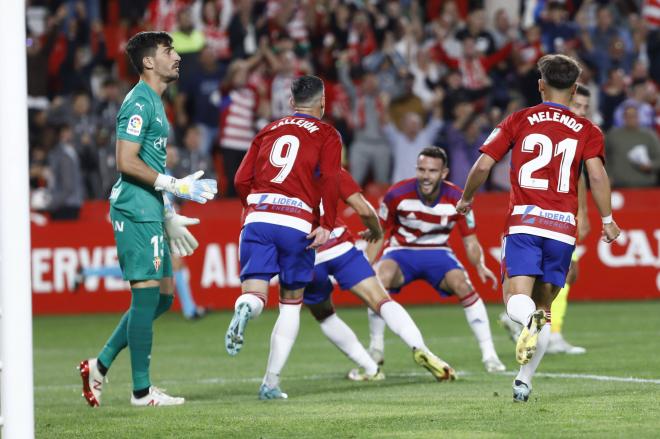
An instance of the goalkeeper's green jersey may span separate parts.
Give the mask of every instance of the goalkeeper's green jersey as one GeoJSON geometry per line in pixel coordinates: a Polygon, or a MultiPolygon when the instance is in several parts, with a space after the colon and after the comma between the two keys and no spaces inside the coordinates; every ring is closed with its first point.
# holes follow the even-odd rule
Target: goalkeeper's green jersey
{"type": "MultiPolygon", "coordinates": [[[[139,157],[151,168],[160,173],[165,173],[166,159],[166,146],[168,137],[169,125],[161,98],[151,87],[141,80],[127,95],[124,100],[117,116],[116,138],[140,144],[139,157]]],[[[129,219],[136,222],[164,221],[163,197],[162,193],[155,190],[152,186],[144,184],[124,174],[120,174],[119,178],[113,187],[110,198],[111,206],[129,219]]]]}

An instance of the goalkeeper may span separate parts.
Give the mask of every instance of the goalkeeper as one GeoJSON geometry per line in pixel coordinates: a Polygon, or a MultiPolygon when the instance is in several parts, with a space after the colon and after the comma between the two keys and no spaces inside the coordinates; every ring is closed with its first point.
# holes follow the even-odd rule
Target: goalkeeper
{"type": "Polygon", "coordinates": [[[185,226],[196,224],[200,221],[178,215],[163,195],[162,191],[203,204],[217,193],[216,180],[201,179],[202,170],[181,180],[165,175],[166,153],[169,125],[161,99],[162,94],[170,83],[178,79],[180,58],[172,46],[172,38],[165,32],[140,32],[127,42],[126,51],[131,62],[140,75],[140,81],[126,96],[117,117],[116,138],[117,169],[121,174],[110,195],[110,217],[113,227],[119,261],[125,279],[130,281],[132,298],[130,308],[123,316],[98,356],[81,362],[79,368],[83,383],[83,395],[90,406],[100,406],[104,378],[118,353],[127,346],[130,352],[133,388],[131,404],[135,406],[163,406],[184,404],[184,398],[170,396],[151,384],[149,371],[153,334],[153,321],[170,308],[173,298],[172,266],[170,251],[179,257],[192,254],[199,244],[185,226]]]}

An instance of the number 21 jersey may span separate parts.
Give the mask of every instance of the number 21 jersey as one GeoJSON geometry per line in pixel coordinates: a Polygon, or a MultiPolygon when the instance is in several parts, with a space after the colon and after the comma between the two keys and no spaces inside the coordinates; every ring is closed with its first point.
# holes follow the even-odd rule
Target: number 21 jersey
{"type": "Polygon", "coordinates": [[[511,149],[510,177],[511,191],[508,216],[505,234],[525,233],[553,239],[574,245],[576,240],[577,184],[583,162],[594,157],[605,161],[603,133],[586,118],[578,117],[565,106],[550,102],[544,102],[536,106],[527,108],[512,114],[506,118],[496,127],[479,150],[499,162],[511,149]]]}
{"type": "Polygon", "coordinates": [[[341,138],[338,132],[330,125],[312,116],[297,113],[270,123],[259,132],[253,141],[235,176],[235,186],[246,210],[244,224],[255,222],[265,222],[294,228],[309,234],[314,225],[319,223],[328,230],[334,229],[339,191],[338,185],[341,166],[341,138]],[[319,220],[317,211],[322,197],[325,210],[323,216],[319,220]]]}

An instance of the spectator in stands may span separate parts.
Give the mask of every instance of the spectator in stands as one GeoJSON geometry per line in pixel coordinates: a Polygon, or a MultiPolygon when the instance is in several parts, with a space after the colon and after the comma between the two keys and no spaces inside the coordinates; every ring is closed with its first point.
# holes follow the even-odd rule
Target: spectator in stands
{"type": "Polygon", "coordinates": [[[189,74],[185,83],[180,83],[180,89],[175,99],[177,126],[184,127],[192,123],[197,125],[201,137],[200,152],[209,157],[211,156],[212,148],[217,139],[221,97],[220,86],[225,74],[226,67],[216,58],[214,50],[207,46],[199,53],[198,68],[189,74]]]}
{"type": "Polygon", "coordinates": [[[477,49],[477,41],[470,35],[465,35],[462,40],[463,54],[458,58],[449,57],[441,45],[436,45],[434,49],[434,55],[437,61],[444,63],[451,69],[458,69],[461,75],[463,85],[470,90],[482,90],[491,86],[491,81],[488,75],[489,71],[496,65],[507,58],[511,52],[512,48],[512,44],[510,43],[504,46],[499,50],[491,55],[483,56],[477,49]]]}
{"type": "Polygon", "coordinates": [[[393,98],[401,96],[406,92],[405,88],[401,83],[401,79],[407,75],[407,70],[404,58],[394,49],[394,35],[390,32],[386,32],[382,47],[380,50],[375,51],[361,61],[364,69],[377,74],[380,90],[387,93],[393,98]]]}
{"type": "Polygon", "coordinates": [[[410,66],[410,72],[414,78],[414,83],[412,88],[412,92],[421,99],[424,107],[429,109],[435,99],[436,89],[441,86],[441,82],[442,78],[446,72],[445,68],[432,60],[429,48],[420,48],[417,52],[415,61],[410,66]]]}
{"type": "Polygon", "coordinates": [[[240,59],[247,58],[255,54],[258,48],[258,36],[266,31],[266,16],[265,11],[261,10],[263,4],[256,6],[254,0],[239,0],[236,4],[236,10],[229,24],[228,29],[230,48],[233,59],[240,59]]]}
{"type": "Polygon", "coordinates": [[[648,97],[654,94],[648,89],[653,86],[647,83],[647,80],[639,78],[634,81],[630,89],[629,97],[618,106],[614,113],[614,127],[620,127],[624,125],[624,113],[625,109],[631,106],[636,106],[638,115],[640,127],[651,129],[655,126],[655,110],[647,101],[648,97]]]}
{"type": "Polygon", "coordinates": [[[120,84],[114,78],[106,77],[101,85],[97,99],[93,104],[93,112],[96,116],[99,128],[104,128],[112,132],[112,140],[114,140],[114,129],[116,125],[116,117],[123,101],[123,96],[120,90],[120,84]]]}
{"type": "Polygon", "coordinates": [[[361,185],[365,185],[370,169],[377,183],[388,184],[391,164],[391,154],[390,147],[382,130],[382,125],[385,120],[385,114],[388,110],[386,104],[380,96],[378,78],[373,72],[362,72],[360,87],[355,87],[349,75],[348,66],[349,55],[346,51],[338,62],[338,72],[340,80],[350,100],[351,116],[348,120],[353,123],[354,133],[353,140],[350,146],[350,168],[352,176],[361,185]]]}
{"type": "Polygon", "coordinates": [[[177,14],[177,29],[171,33],[173,44],[177,52],[181,57],[181,66],[179,79],[179,83],[187,84],[194,72],[198,70],[198,55],[204,47],[205,43],[204,33],[199,29],[195,28],[195,24],[192,14],[192,10],[189,6],[181,9],[177,14]]]}
{"type": "Polygon", "coordinates": [[[626,79],[625,72],[620,69],[611,69],[608,74],[608,81],[603,85],[600,102],[600,110],[603,120],[601,128],[606,132],[613,124],[615,110],[626,98],[626,79]]]}
{"type": "Polygon", "coordinates": [[[624,106],[623,115],[624,126],[617,128],[612,128],[605,137],[607,160],[606,164],[608,173],[614,187],[649,187],[656,186],[658,182],[658,172],[660,168],[660,143],[656,134],[649,130],[640,126],[639,119],[638,107],[630,103],[624,106]]]}
{"type": "Polygon", "coordinates": [[[103,63],[106,58],[106,53],[105,40],[101,25],[97,22],[89,30],[87,24],[80,18],[70,22],[67,36],[66,55],[60,67],[61,89],[61,93],[65,94],[70,94],[76,91],[83,90],[91,93],[91,86],[90,79],[95,68],[103,63]],[[96,42],[96,50],[89,43],[92,36],[96,42]]]}
{"type": "Polygon", "coordinates": [[[228,12],[231,8],[231,3],[227,2],[221,12],[218,10],[220,3],[214,0],[205,0],[202,9],[202,31],[204,35],[205,42],[205,46],[211,49],[216,58],[220,60],[226,60],[231,58],[231,51],[227,27],[231,17],[228,12]]]}
{"type": "Polygon", "coordinates": [[[290,103],[291,93],[290,89],[293,80],[297,75],[311,73],[311,68],[307,61],[296,56],[294,42],[292,39],[285,35],[278,40],[274,49],[276,53],[273,53],[268,46],[268,39],[262,39],[262,51],[266,56],[272,69],[273,77],[272,83],[270,87],[271,105],[271,119],[274,120],[291,114],[292,110],[290,103]]]}
{"type": "Polygon", "coordinates": [[[541,30],[538,24],[525,29],[525,42],[519,43],[513,55],[516,72],[518,79],[518,88],[525,99],[525,106],[532,106],[540,103],[540,95],[538,91],[538,81],[540,78],[536,64],[541,57],[546,53],[541,42],[541,30]]]}
{"type": "Polygon", "coordinates": [[[53,220],[64,220],[77,219],[84,197],[83,180],[77,152],[73,144],[73,131],[69,125],[64,124],[59,127],[58,134],[58,143],[48,154],[50,201],[48,209],[53,220]]]}
{"type": "Polygon", "coordinates": [[[505,46],[511,39],[512,32],[515,32],[516,41],[520,39],[519,32],[512,22],[506,9],[501,8],[496,11],[494,19],[494,24],[491,34],[495,44],[495,50],[498,50],[505,46]]]}
{"type": "Polygon", "coordinates": [[[402,91],[398,96],[391,98],[389,109],[389,113],[391,120],[398,129],[402,130],[405,117],[407,113],[413,112],[419,115],[422,120],[426,120],[429,112],[439,101],[438,97],[440,93],[444,96],[443,92],[439,92],[440,88],[436,88],[433,93],[433,97],[426,106],[423,100],[414,93],[413,89],[415,78],[411,73],[406,73],[400,81],[400,87],[402,91]]]}
{"type": "Polygon", "coordinates": [[[605,4],[598,7],[596,19],[596,25],[587,33],[583,33],[582,38],[582,43],[587,51],[590,60],[597,66],[597,70],[600,74],[600,82],[604,83],[607,79],[606,73],[612,68],[629,68],[627,57],[632,53],[633,45],[629,30],[623,26],[616,26],[609,5],[605,4]],[[621,63],[612,61],[611,55],[622,54],[625,59],[620,59],[621,63]]]}
{"type": "Polygon", "coordinates": [[[648,33],[646,41],[646,56],[649,62],[649,73],[652,80],[660,84],[660,27],[656,27],[648,33]]]}
{"type": "Polygon", "coordinates": [[[209,155],[202,152],[202,145],[203,139],[199,127],[195,125],[190,125],[183,131],[183,149],[179,149],[175,167],[172,168],[172,175],[177,178],[182,178],[199,170],[205,171],[204,178],[215,178],[215,172],[213,167],[213,163],[209,155]]]}
{"type": "Polygon", "coordinates": [[[486,28],[485,13],[483,9],[478,8],[471,11],[468,15],[465,27],[456,33],[456,38],[460,41],[464,41],[467,37],[473,40],[476,51],[485,55],[492,55],[496,50],[496,46],[494,38],[486,28]]]}
{"type": "Polygon", "coordinates": [[[569,15],[565,3],[558,1],[552,1],[547,4],[546,12],[541,15],[539,23],[541,27],[541,41],[547,53],[555,53],[565,48],[566,46],[573,47],[578,44],[578,34],[575,24],[569,20],[569,15]]]}
{"type": "Polygon", "coordinates": [[[483,144],[488,134],[486,117],[482,114],[471,112],[460,118],[456,118],[453,122],[448,124],[445,128],[445,139],[450,162],[450,180],[461,187],[464,186],[468,174],[472,166],[476,161],[480,154],[479,149],[483,144]]]}
{"type": "Polygon", "coordinates": [[[409,113],[405,116],[402,130],[397,129],[395,125],[387,120],[383,130],[392,148],[394,164],[393,173],[391,181],[395,183],[401,180],[414,177],[416,165],[417,156],[422,149],[434,144],[434,141],[444,124],[442,117],[441,105],[437,105],[434,110],[431,119],[425,126],[422,118],[417,113],[409,113]]]}
{"type": "Polygon", "coordinates": [[[90,194],[90,198],[101,199],[108,199],[112,188],[118,177],[118,173],[116,167],[116,151],[115,130],[104,127],[100,127],[96,133],[94,141],[96,149],[90,153],[95,154],[92,158],[96,164],[95,168],[86,172],[90,175],[85,178],[94,182],[94,193],[90,194]]]}
{"type": "Polygon", "coordinates": [[[224,169],[224,176],[226,180],[226,191],[225,196],[233,198],[236,194],[233,182],[233,178],[255,135],[257,118],[261,115],[266,116],[269,111],[269,102],[264,84],[259,88],[248,84],[248,78],[252,70],[256,68],[261,61],[261,54],[257,53],[249,59],[233,61],[230,65],[221,86],[222,97],[220,106],[219,135],[219,142],[224,169]]]}

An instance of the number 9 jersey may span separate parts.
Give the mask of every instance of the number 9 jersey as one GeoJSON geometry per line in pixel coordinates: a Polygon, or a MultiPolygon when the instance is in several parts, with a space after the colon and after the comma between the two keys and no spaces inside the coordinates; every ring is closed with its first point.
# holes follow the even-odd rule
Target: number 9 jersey
{"type": "Polygon", "coordinates": [[[259,132],[253,141],[235,176],[235,186],[243,204],[246,208],[244,224],[256,222],[276,224],[293,228],[309,234],[314,224],[319,222],[318,207],[322,197],[325,210],[324,214],[320,219],[320,225],[329,230],[333,230],[336,216],[336,208],[339,195],[339,172],[341,168],[341,137],[333,127],[312,116],[299,113],[271,122],[259,132]]]}
{"type": "Polygon", "coordinates": [[[604,161],[604,139],[601,130],[587,119],[578,116],[562,105],[550,102],[544,102],[536,106],[527,108],[512,114],[503,120],[493,131],[480,148],[481,152],[499,162],[511,150],[510,174],[511,194],[505,235],[524,233],[552,239],[574,245],[576,240],[577,184],[583,162],[596,157],[604,161]]]}

